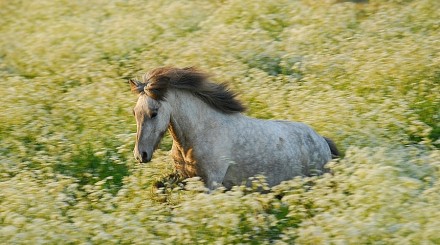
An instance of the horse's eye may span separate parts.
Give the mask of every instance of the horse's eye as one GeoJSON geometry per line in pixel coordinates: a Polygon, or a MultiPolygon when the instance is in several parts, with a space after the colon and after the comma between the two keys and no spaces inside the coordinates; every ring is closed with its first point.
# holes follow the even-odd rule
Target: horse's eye
{"type": "Polygon", "coordinates": [[[150,118],[155,118],[157,116],[157,112],[152,112],[150,116],[150,118]]]}

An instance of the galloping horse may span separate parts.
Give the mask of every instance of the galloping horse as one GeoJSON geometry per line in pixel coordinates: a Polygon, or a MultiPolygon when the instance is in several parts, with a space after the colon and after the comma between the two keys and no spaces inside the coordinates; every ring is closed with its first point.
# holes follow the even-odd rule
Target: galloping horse
{"type": "Polygon", "coordinates": [[[325,164],[332,159],[332,155],[339,155],[333,141],[319,135],[312,129],[303,123],[273,120],[261,120],[241,114],[245,109],[234,93],[228,90],[227,85],[210,82],[207,74],[194,68],[184,68],[162,67],[153,70],[143,76],[142,81],[129,79],[131,90],[139,95],[136,105],[133,110],[137,125],[136,142],[133,155],[140,162],[145,163],[151,160],[154,152],[167,129],[173,137],[172,154],[177,172],[184,177],[200,176],[208,188],[213,189],[222,185],[227,188],[248,182],[250,177],[260,174],[265,175],[269,187],[297,176],[309,176],[323,173],[325,164]]]}

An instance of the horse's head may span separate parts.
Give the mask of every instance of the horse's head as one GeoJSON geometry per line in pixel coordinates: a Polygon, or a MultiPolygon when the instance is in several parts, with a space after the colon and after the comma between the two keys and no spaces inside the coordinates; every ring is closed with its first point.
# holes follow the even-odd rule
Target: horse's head
{"type": "Polygon", "coordinates": [[[139,81],[131,79],[129,81],[132,91],[138,94],[138,99],[136,105],[133,110],[137,125],[136,143],[134,150],[134,157],[140,162],[145,163],[150,161],[154,151],[157,147],[166,131],[170,121],[171,108],[170,106],[163,96],[158,97],[160,91],[147,82],[143,83],[139,81]]]}
{"type": "Polygon", "coordinates": [[[228,90],[226,84],[217,84],[208,82],[209,75],[191,67],[181,69],[170,67],[160,67],[151,71],[144,76],[142,82],[133,79],[129,81],[132,91],[139,95],[138,100],[134,109],[134,113],[137,123],[137,132],[136,143],[134,151],[135,158],[141,162],[147,162],[151,160],[153,152],[158,145],[170,122],[171,106],[167,99],[172,100],[171,94],[167,92],[169,88],[189,91],[204,101],[208,104],[224,113],[232,113],[244,111],[244,107],[240,101],[236,100],[236,95],[228,90]]]}

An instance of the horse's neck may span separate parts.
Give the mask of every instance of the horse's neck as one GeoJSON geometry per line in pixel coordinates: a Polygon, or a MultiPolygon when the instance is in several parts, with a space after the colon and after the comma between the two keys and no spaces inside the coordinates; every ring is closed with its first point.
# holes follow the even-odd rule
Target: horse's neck
{"type": "Polygon", "coordinates": [[[197,137],[201,137],[201,135],[214,125],[216,121],[223,120],[226,115],[212,108],[203,101],[187,91],[171,90],[171,88],[168,93],[167,100],[171,105],[172,109],[171,116],[171,120],[169,130],[175,143],[181,148],[192,148],[197,137]]]}

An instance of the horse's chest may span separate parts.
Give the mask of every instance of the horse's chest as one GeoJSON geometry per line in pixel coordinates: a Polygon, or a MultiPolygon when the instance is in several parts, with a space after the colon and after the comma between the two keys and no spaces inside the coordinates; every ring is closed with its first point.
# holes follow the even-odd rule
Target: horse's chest
{"type": "Polygon", "coordinates": [[[173,149],[172,154],[172,155],[175,165],[176,170],[185,177],[191,177],[200,176],[200,171],[197,167],[197,162],[195,158],[193,149],[189,149],[188,151],[184,152],[178,149],[173,149]]]}

